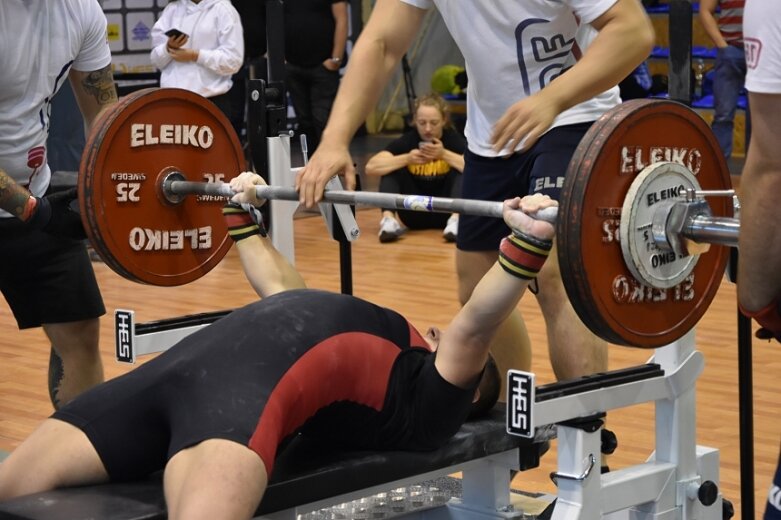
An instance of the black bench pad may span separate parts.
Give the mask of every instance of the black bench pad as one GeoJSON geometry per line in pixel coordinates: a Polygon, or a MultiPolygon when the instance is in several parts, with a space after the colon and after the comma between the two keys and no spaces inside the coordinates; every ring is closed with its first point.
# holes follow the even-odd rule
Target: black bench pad
{"type": "MultiPolygon", "coordinates": [[[[265,514],[391,482],[447,468],[498,453],[521,447],[519,464],[522,470],[536,467],[547,445],[533,444],[529,441],[506,434],[504,406],[497,406],[487,418],[465,424],[449,443],[437,450],[428,452],[342,452],[330,450],[312,439],[297,437],[278,455],[273,476],[258,513],[265,514]]],[[[71,520],[77,518],[124,520],[154,520],[166,518],[160,474],[139,482],[109,484],[56,490],[23,497],[0,503],[0,520],[71,520]]]]}

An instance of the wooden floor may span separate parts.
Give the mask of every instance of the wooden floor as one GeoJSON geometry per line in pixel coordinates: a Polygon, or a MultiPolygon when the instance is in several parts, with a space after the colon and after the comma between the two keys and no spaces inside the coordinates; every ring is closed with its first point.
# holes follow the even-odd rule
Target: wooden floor
{"type": "MultiPolygon", "coordinates": [[[[443,242],[438,231],[412,232],[395,244],[380,244],[376,239],[379,211],[363,209],[356,214],[363,235],[353,246],[354,294],[397,309],[423,330],[430,325],[445,326],[457,309],[454,246],[443,242]]],[[[698,327],[698,346],[705,354],[706,368],[697,385],[698,444],[721,449],[721,490],[735,505],[740,519],[740,490],[736,316],[736,297],[734,284],[724,281],[715,300],[698,327]]],[[[46,376],[49,348],[40,330],[19,332],[5,302],[0,302],[0,450],[12,451],[51,410],[46,389],[46,376]]],[[[101,263],[94,264],[109,314],[116,308],[134,309],[140,322],[201,312],[238,307],[255,299],[242,274],[235,251],[231,251],[219,266],[203,278],[184,287],[166,288],[138,285],[122,279],[101,263]]],[[[754,340],[755,469],[757,516],[763,511],[766,493],[777,458],[781,431],[781,401],[778,396],[778,384],[771,381],[781,373],[781,345],[754,340]]],[[[295,241],[298,267],[311,287],[340,290],[338,246],[328,238],[321,218],[316,216],[295,219],[295,241]]],[[[614,469],[644,461],[654,447],[653,406],[642,405],[610,413],[609,426],[618,434],[619,448],[609,462],[614,469]]],[[[531,334],[535,353],[533,368],[540,384],[553,381],[547,354],[544,324],[533,296],[527,295],[520,304],[531,334]]],[[[555,443],[539,469],[519,474],[513,484],[522,490],[556,493],[548,476],[555,468],[555,443]]],[[[114,377],[130,369],[117,363],[113,360],[113,322],[106,317],[101,324],[101,346],[107,377],[114,377]]],[[[645,363],[652,351],[610,346],[610,369],[645,363]]]]}

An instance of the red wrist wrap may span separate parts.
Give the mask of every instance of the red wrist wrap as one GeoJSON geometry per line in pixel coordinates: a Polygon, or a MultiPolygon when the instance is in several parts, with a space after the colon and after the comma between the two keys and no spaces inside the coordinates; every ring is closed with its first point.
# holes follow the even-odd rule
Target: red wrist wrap
{"type": "Polygon", "coordinates": [[[511,235],[501,240],[500,246],[499,257],[499,262],[503,269],[510,274],[523,279],[532,279],[536,277],[548,256],[552,246],[541,246],[530,243],[517,236],[511,235]]]}

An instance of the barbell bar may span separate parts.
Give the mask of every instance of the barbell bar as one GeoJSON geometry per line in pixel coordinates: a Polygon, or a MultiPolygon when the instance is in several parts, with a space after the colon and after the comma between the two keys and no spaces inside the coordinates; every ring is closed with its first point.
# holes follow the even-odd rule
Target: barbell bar
{"type": "MultiPolygon", "coordinates": [[[[468,199],[372,192],[358,192],[342,190],[325,190],[323,196],[325,202],[341,204],[356,205],[361,204],[374,207],[427,212],[455,213],[496,218],[502,218],[503,203],[499,202],[468,199]]],[[[707,215],[700,214],[692,216],[685,222],[680,231],[681,236],[698,242],[736,246],[739,227],[739,219],[713,217],[708,211],[707,215]]],[[[203,195],[223,197],[229,199],[237,193],[226,183],[215,183],[180,180],[185,177],[179,172],[171,172],[162,183],[162,192],[171,203],[180,203],[182,196],[203,195]]],[[[295,188],[269,185],[260,185],[255,188],[258,199],[273,200],[298,201],[300,196],[295,188]]],[[[654,229],[654,240],[657,246],[665,250],[672,250],[668,238],[673,232],[666,226],[658,231],[654,229]]],[[[536,212],[534,218],[555,224],[559,209],[552,207],[536,212]]],[[[674,202],[674,205],[687,206],[691,203],[682,197],[674,202]]],[[[658,209],[656,213],[663,218],[665,211],[670,212],[674,207],[658,209]]],[[[710,195],[709,191],[696,190],[699,197],[710,195]]]]}
{"type": "MultiPolygon", "coordinates": [[[[717,245],[705,254],[681,254],[673,251],[693,250],[690,241],[705,240],[732,246],[736,241],[738,221],[732,220],[733,208],[724,197],[680,203],[681,190],[693,190],[697,196],[711,192],[730,192],[730,175],[718,145],[709,127],[690,108],[668,100],[631,100],[609,111],[591,126],[575,152],[564,177],[556,220],[558,263],[567,293],[580,318],[590,329],[611,343],[655,348],[683,336],[704,314],[722,279],[729,251],[717,245]],[[629,193],[631,183],[642,177],[649,183],[629,193]],[[628,254],[622,250],[626,243],[635,244],[628,254]],[[633,225],[627,226],[633,210],[636,214],[633,225]],[[654,233],[664,238],[659,244],[654,233]]],[[[247,168],[243,150],[228,119],[206,99],[182,89],[150,89],[133,92],[103,113],[91,128],[83,156],[78,183],[82,218],[90,241],[109,267],[130,280],[158,285],[182,285],[207,274],[224,256],[232,244],[220,209],[232,192],[225,183],[247,168]]],[[[324,201],[339,204],[361,204],[400,209],[465,213],[500,218],[503,204],[494,202],[327,190],[324,201]]],[[[297,201],[299,194],[289,187],[261,187],[258,198],[297,201]]],[[[552,177],[543,182],[562,182],[552,177]]]]}
{"type": "MultiPolygon", "coordinates": [[[[358,192],[343,190],[324,190],[323,201],[329,203],[355,205],[364,205],[381,208],[427,212],[455,213],[486,217],[502,218],[503,203],[499,202],[468,199],[372,192],[358,192]]],[[[177,180],[179,176],[173,175],[163,182],[163,192],[171,203],[178,201],[180,196],[201,194],[231,198],[235,193],[227,183],[212,183],[177,180]]],[[[294,187],[261,185],[256,187],[256,196],[260,199],[273,200],[298,201],[300,196],[294,187]]],[[[536,218],[554,223],[557,212],[555,208],[547,208],[537,214],[536,218]]]]}

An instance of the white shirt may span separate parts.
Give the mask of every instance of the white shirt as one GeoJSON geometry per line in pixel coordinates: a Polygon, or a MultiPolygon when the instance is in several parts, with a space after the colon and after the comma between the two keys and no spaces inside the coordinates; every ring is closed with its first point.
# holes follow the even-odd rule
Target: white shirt
{"type": "MultiPolygon", "coordinates": [[[[588,24],[606,12],[617,0],[526,0],[522,1],[478,0],[400,0],[409,4],[426,10],[435,4],[464,57],[468,80],[467,95],[467,121],[465,131],[469,149],[475,154],[491,157],[507,152],[494,152],[490,140],[494,125],[511,105],[537,92],[571,66],[597,35],[597,31],[588,24]]],[[[604,112],[620,103],[619,89],[615,87],[589,100],[579,104],[561,113],[554,121],[553,127],[597,120],[604,112]]]]}
{"type": "MultiPolygon", "coordinates": [[[[67,79],[71,68],[83,72],[99,70],[110,64],[111,57],[107,39],[107,20],[96,0],[0,0],[0,111],[0,167],[18,183],[25,186],[36,196],[42,196],[50,184],[51,173],[47,163],[47,142],[52,98],[67,79]]],[[[0,218],[10,217],[9,213],[0,211],[0,218]]]]}
{"type": "Polygon", "coordinates": [[[152,30],[152,41],[151,62],[161,71],[160,86],[186,89],[206,97],[213,97],[228,92],[232,85],[231,76],[240,70],[244,57],[244,45],[242,24],[238,13],[228,0],[203,0],[197,4],[189,0],[179,0],[168,3],[152,30]],[[198,49],[199,56],[196,62],[178,62],[172,59],[166,49],[168,38],[164,33],[171,29],[177,29],[189,36],[184,48],[198,49]]]}
{"type": "Polygon", "coordinates": [[[743,31],[745,55],[747,70],[745,85],[746,89],[750,92],[772,94],[781,94],[781,3],[777,0],[750,0],[745,3],[743,18],[743,31]]]}

